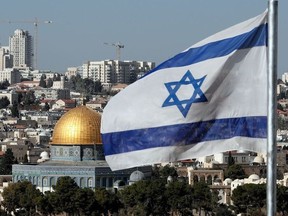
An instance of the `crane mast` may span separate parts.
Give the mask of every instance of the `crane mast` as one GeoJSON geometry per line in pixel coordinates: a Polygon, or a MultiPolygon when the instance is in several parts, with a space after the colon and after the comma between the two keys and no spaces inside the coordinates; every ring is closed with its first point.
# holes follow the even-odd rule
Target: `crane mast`
{"type": "Polygon", "coordinates": [[[116,48],[116,58],[119,62],[121,59],[121,49],[124,48],[124,45],[119,42],[115,43],[110,43],[104,42],[105,45],[115,46],[116,48]]]}

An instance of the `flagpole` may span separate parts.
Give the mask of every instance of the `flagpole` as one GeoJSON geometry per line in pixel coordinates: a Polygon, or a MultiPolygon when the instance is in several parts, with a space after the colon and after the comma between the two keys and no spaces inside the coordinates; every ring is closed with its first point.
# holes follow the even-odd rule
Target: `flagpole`
{"type": "Polygon", "coordinates": [[[277,167],[276,162],[277,153],[276,134],[276,127],[277,123],[276,119],[276,93],[277,71],[277,50],[278,24],[277,26],[278,18],[278,0],[269,0],[268,9],[268,108],[267,145],[267,208],[267,216],[275,216],[277,211],[276,206],[276,171],[277,167]]]}

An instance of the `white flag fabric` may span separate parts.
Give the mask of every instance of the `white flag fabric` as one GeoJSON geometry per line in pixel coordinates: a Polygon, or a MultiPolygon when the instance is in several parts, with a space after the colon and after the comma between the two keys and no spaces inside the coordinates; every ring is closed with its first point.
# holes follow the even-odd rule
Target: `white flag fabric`
{"type": "Polygon", "coordinates": [[[116,170],[164,162],[172,162],[211,155],[215,153],[236,150],[245,150],[257,152],[266,152],[267,126],[267,20],[267,10],[260,15],[231,27],[207,38],[192,46],[179,54],[164,62],[148,73],[142,78],[129,86],[112,98],[104,109],[101,122],[101,131],[105,157],[112,170],[116,170]]]}

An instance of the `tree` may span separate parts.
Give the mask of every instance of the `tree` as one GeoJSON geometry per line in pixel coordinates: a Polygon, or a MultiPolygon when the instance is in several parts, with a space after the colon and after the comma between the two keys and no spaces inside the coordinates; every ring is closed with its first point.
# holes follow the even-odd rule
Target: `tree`
{"type": "Polygon", "coordinates": [[[212,202],[216,202],[215,201],[212,196],[212,194],[208,185],[205,183],[201,181],[199,182],[197,182],[193,187],[194,191],[194,195],[193,204],[196,209],[198,209],[200,215],[202,209],[205,211],[212,211],[212,206],[215,206],[216,204],[212,202]]]}
{"type": "Polygon", "coordinates": [[[70,77],[69,83],[70,89],[81,93],[85,95],[90,95],[95,94],[102,91],[103,86],[99,80],[94,81],[88,78],[82,79],[80,75],[78,73],[75,77],[74,75],[70,77]]]}
{"type": "Polygon", "coordinates": [[[166,205],[167,201],[164,195],[164,191],[166,190],[166,182],[162,180],[145,180],[139,181],[125,188],[119,192],[120,199],[123,203],[126,215],[136,215],[137,212],[139,216],[140,215],[166,215],[170,208],[166,205]],[[139,214],[140,210],[141,214],[139,214]]]}
{"type": "Polygon", "coordinates": [[[78,210],[78,214],[81,215],[92,215],[90,216],[96,215],[100,215],[100,209],[99,205],[96,200],[95,196],[95,192],[91,189],[89,188],[85,188],[83,189],[79,187],[76,193],[75,202],[76,200],[75,204],[78,210]]]}
{"type": "Polygon", "coordinates": [[[237,213],[246,212],[248,207],[250,211],[257,210],[259,211],[265,206],[266,202],[266,184],[245,184],[242,186],[238,186],[235,190],[234,188],[233,193],[231,199],[233,200],[233,204],[237,207],[236,208],[237,213]]]}
{"type": "Polygon", "coordinates": [[[118,211],[122,206],[119,199],[115,194],[108,191],[104,188],[96,188],[95,190],[95,194],[96,200],[99,206],[100,213],[105,215],[109,215],[109,214],[118,212],[118,211]]]}
{"type": "Polygon", "coordinates": [[[241,165],[237,164],[236,164],[229,166],[225,172],[225,177],[227,178],[231,178],[232,180],[237,179],[242,179],[246,177],[245,171],[244,170],[241,165]]]}
{"type": "Polygon", "coordinates": [[[277,117],[278,123],[278,128],[281,130],[287,130],[288,127],[287,126],[288,124],[287,124],[285,119],[283,117],[279,116],[277,117]]]}
{"type": "Polygon", "coordinates": [[[8,98],[6,96],[0,99],[0,109],[4,108],[8,108],[6,107],[9,106],[10,102],[8,98]]]}
{"type": "Polygon", "coordinates": [[[0,166],[0,174],[3,175],[11,175],[12,173],[12,164],[15,164],[16,162],[15,158],[11,149],[8,148],[5,153],[3,158],[1,159],[0,166]]]}
{"type": "Polygon", "coordinates": [[[161,170],[160,168],[160,176],[163,178],[168,178],[168,176],[174,177],[174,178],[178,177],[177,170],[176,171],[175,167],[171,167],[170,165],[168,165],[164,166],[161,170]]]}
{"type": "Polygon", "coordinates": [[[55,210],[60,213],[63,212],[67,212],[65,213],[71,214],[78,211],[76,204],[76,200],[75,200],[79,187],[76,183],[72,178],[68,176],[66,176],[58,178],[57,182],[55,186],[52,186],[54,191],[51,195],[52,197],[52,201],[53,201],[52,205],[55,210]]]}
{"type": "Polygon", "coordinates": [[[9,85],[10,87],[10,84],[8,80],[6,79],[2,82],[0,82],[0,90],[8,89],[7,88],[9,85]]]}
{"type": "Polygon", "coordinates": [[[170,209],[170,213],[177,215],[192,215],[193,207],[192,209],[193,195],[193,188],[185,182],[174,181],[169,183],[168,184],[164,193],[166,197],[167,201],[167,205],[168,205],[170,209]]]}
{"type": "Polygon", "coordinates": [[[39,201],[38,208],[37,210],[40,212],[44,215],[49,215],[59,213],[53,207],[57,205],[57,201],[56,201],[54,192],[46,191],[39,201]]]}
{"type": "Polygon", "coordinates": [[[19,115],[18,104],[15,100],[12,105],[11,110],[12,117],[19,117],[19,115]]]}
{"type": "Polygon", "coordinates": [[[47,88],[51,88],[53,85],[53,80],[49,77],[47,81],[47,86],[46,84],[47,88]]]}
{"type": "Polygon", "coordinates": [[[43,111],[49,111],[50,110],[50,106],[49,106],[48,102],[45,102],[45,104],[43,108],[43,111]]]}
{"type": "Polygon", "coordinates": [[[36,104],[36,98],[34,92],[35,91],[30,91],[26,92],[23,96],[22,94],[21,100],[22,105],[23,104],[25,109],[27,109],[32,105],[36,104]]]}
{"type": "Polygon", "coordinates": [[[215,216],[224,216],[222,215],[229,216],[233,216],[236,214],[233,214],[233,213],[229,208],[227,205],[223,204],[219,204],[216,210],[215,211],[215,216]]]}
{"type": "Polygon", "coordinates": [[[61,75],[58,73],[54,73],[53,80],[54,81],[60,81],[61,79],[61,75]]]}
{"type": "Polygon", "coordinates": [[[36,186],[31,183],[27,181],[23,181],[21,182],[20,182],[9,184],[9,186],[5,188],[4,189],[2,194],[3,198],[2,204],[4,208],[9,212],[7,213],[16,212],[16,208],[17,209],[19,210],[17,212],[21,213],[23,215],[35,215],[36,211],[36,207],[40,200],[41,200],[42,194],[37,188],[36,190],[36,186]]]}
{"type": "Polygon", "coordinates": [[[46,75],[44,78],[44,74],[43,74],[40,79],[39,86],[45,88],[47,87],[45,79],[46,75]]]}
{"type": "Polygon", "coordinates": [[[229,167],[235,164],[235,161],[233,157],[232,158],[232,154],[230,150],[229,152],[228,161],[228,167],[229,167]]]}
{"type": "Polygon", "coordinates": [[[278,185],[277,188],[277,212],[281,212],[283,216],[288,214],[288,188],[284,186],[278,185]]]}

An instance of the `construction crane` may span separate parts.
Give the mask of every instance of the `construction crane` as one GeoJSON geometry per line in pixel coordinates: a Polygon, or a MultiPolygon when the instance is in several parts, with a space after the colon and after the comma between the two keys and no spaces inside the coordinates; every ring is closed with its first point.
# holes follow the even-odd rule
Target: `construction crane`
{"type": "Polygon", "coordinates": [[[38,67],[38,28],[39,24],[50,24],[53,22],[51,21],[40,21],[36,18],[33,20],[12,20],[14,21],[8,20],[9,21],[1,20],[0,22],[3,23],[10,23],[8,24],[17,23],[30,23],[34,25],[34,39],[33,43],[34,47],[34,66],[36,70],[38,67]]]}
{"type": "Polygon", "coordinates": [[[115,43],[108,43],[104,42],[105,45],[115,46],[116,48],[116,57],[119,62],[121,59],[121,48],[124,48],[124,45],[119,42],[115,43]]]}

